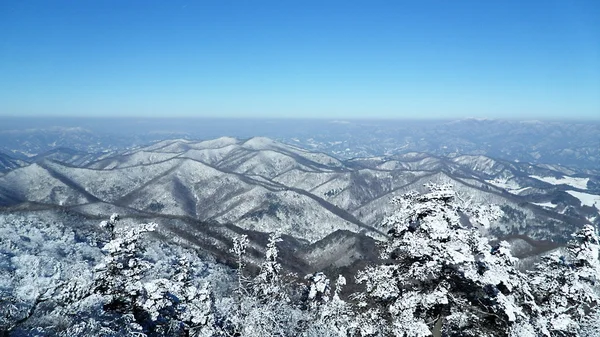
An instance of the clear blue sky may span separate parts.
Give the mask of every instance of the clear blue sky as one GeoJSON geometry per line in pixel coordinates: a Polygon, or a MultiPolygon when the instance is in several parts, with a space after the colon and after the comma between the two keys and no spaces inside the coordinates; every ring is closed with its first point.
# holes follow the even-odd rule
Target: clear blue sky
{"type": "Polygon", "coordinates": [[[195,1],[107,0],[39,1],[5,0],[0,2],[0,116],[146,116],[364,118],[452,118],[475,117],[502,118],[600,118],[600,0],[528,1],[417,1],[327,1],[290,0],[264,1],[195,1]]]}

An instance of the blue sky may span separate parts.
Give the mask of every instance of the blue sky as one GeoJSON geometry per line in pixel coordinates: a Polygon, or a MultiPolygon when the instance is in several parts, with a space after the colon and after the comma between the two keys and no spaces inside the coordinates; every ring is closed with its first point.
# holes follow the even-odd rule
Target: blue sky
{"type": "Polygon", "coordinates": [[[93,1],[5,1],[0,2],[0,115],[6,116],[259,117],[360,118],[497,118],[600,119],[600,1],[416,1],[292,1],[231,1],[223,0],[189,1],[115,0],[93,1]]]}

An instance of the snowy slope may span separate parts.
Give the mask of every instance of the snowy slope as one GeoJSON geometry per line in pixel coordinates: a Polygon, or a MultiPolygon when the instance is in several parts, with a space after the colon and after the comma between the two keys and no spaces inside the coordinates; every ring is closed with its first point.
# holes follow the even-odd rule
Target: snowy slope
{"type": "MultiPolygon", "coordinates": [[[[54,175],[45,168],[36,163],[31,165],[11,171],[5,175],[0,177],[0,193],[4,191],[5,202],[9,204],[15,201],[31,201],[35,202],[59,205],[75,205],[95,201],[94,197],[85,193],[83,189],[75,184],[54,175]]],[[[3,196],[0,194],[0,201],[3,196]]]]}
{"type": "Polygon", "coordinates": [[[179,155],[180,157],[193,159],[202,162],[209,164],[214,165],[218,163],[229,155],[233,151],[240,147],[234,145],[227,145],[222,147],[208,148],[197,148],[191,149],[179,155]]]}
{"type": "Polygon", "coordinates": [[[358,227],[323,207],[315,200],[307,196],[287,189],[283,186],[274,187],[240,175],[223,172],[199,162],[186,160],[175,169],[150,184],[127,195],[116,203],[132,208],[156,213],[194,217],[203,220],[213,220],[225,223],[231,222],[243,228],[269,232],[279,230],[286,234],[297,236],[313,241],[321,238],[338,229],[348,229],[357,231],[358,227]]]}
{"type": "Polygon", "coordinates": [[[485,156],[463,155],[450,159],[455,163],[472,171],[475,171],[482,174],[493,176],[497,175],[507,168],[500,163],[493,159],[485,156]]]}
{"type": "Polygon", "coordinates": [[[2,153],[0,153],[0,174],[7,172],[16,168],[18,168],[27,165],[25,161],[14,158],[11,157],[2,153]]]}
{"type": "MultiPolygon", "coordinates": [[[[193,219],[231,223],[243,228],[268,232],[280,229],[283,233],[314,241],[338,230],[363,231],[365,225],[377,227],[394,206],[389,203],[393,196],[412,190],[421,190],[426,182],[450,181],[461,191],[478,202],[499,204],[508,207],[510,216],[491,230],[508,234],[532,234],[538,238],[558,237],[580,224],[600,219],[583,205],[594,205],[594,197],[574,193],[569,184],[553,185],[535,178],[562,176],[560,172],[524,163],[513,163],[481,156],[454,156],[446,158],[417,153],[385,157],[358,158],[342,162],[327,155],[309,151],[257,136],[245,141],[226,137],[208,141],[170,140],[127,151],[84,167],[75,167],[45,160],[34,166],[15,170],[0,179],[0,199],[6,206],[28,201],[80,206],[76,210],[86,214],[96,215],[113,209],[128,210],[127,214],[147,213],[189,217],[193,219]],[[582,206],[576,198],[582,199],[582,206]]],[[[585,182],[592,187],[594,176],[567,180],[572,186],[585,182]]]]}
{"type": "Polygon", "coordinates": [[[589,181],[589,178],[580,178],[576,177],[564,176],[559,178],[553,177],[542,177],[533,175],[530,177],[554,185],[559,185],[564,184],[576,188],[585,190],[589,181]]]}
{"type": "Polygon", "coordinates": [[[120,169],[104,170],[98,170],[83,168],[74,168],[51,162],[44,165],[50,169],[68,178],[89,193],[103,201],[111,202],[116,200],[163,174],[177,165],[179,161],[174,160],[151,165],[142,165],[120,169]]]}
{"type": "Polygon", "coordinates": [[[173,153],[152,152],[146,151],[138,151],[130,154],[108,158],[94,162],[86,166],[91,169],[95,169],[108,170],[143,165],[147,165],[162,162],[177,156],[179,154],[173,153]]]}
{"type": "Polygon", "coordinates": [[[581,204],[586,206],[595,207],[600,210],[600,195],[597,195],[570,190],[566,192],[568,193],[576,198],[580,200],[581,204]]]}

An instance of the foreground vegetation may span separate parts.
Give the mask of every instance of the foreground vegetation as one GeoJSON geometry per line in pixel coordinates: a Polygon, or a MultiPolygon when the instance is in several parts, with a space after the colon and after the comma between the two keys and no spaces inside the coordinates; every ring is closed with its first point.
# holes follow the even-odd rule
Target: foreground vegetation
{"type": "Polygon", "coordinates": [[[5,217],[0,224],[0,330],[11,336],[162,336],[509,336],[600,336],[600,275],[598,232],[589,224],[575,233],[566,248],[544,256],[533,270],[521,271],[506,242],[491,243],[480,233],[503,213],[497,206],[473,204],[466,196],[457,195],[449,185],[430,185],[428,194],[409,193],[395,199],[396,211],[383,225],[389,228],[389,240],[380,244],[381,263],[369,266],[354,275],[339,276],[317,273],[301,277],[284,273],[278,260],[278,233],[271,234],[258,274],[246,269],[248,241],[243,235],[233,239],[232,251],[237,258],[237,269],[233,270],[198,257],[192,250],[148,238],[146,234],[156,229],[156,224],[144,224],[132,227],[120,225],[117,214],[100,224],[105,234],[80,238],[70,229],[59,224],[48,224],[16,217],[5,217]],[[349,294],[343,290],[347,282],[357,282],[363,289],[349,294]]]}

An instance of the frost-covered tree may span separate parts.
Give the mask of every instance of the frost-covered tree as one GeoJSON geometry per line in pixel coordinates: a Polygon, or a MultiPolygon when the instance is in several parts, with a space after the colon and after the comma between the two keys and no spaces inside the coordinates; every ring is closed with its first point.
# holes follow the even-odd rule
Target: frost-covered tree
{"type": "Polygon", "coordinates": [[[206,261],[192,250],[144,235],[157,229],[155,223],[124,227],[116,214],[100,224],[109,234],[102,251],[87,235],[76,235],[72,226],[55,226],[19,219],[7,222],[0,214],[0,331],[12,336],[203,336],[302,336],[306,337],[377,336],[600,336],[600,269],[598,232],[591,226],[584,226],[562,251],[545,256],[534,271],[525,274],[518,271],[507,242],[491,244],[478,232],[501,214],[496,206],[477,206],[468,198],[456,194],[448,185],[430,185],[428,194],[409,193],[396,199],[397,211],[385,221],[391,227],[389,240],[381,245],[381,264],[367,267],[355,279],[365,285],[365,291],[356,293],[347,301],[341,295],[347,280],[341,276],[331,280],[322,272],[311,273],[303,281],[285,272],[280,263],[278,234],[270,234],[263,260],[252,260],[259,267],[256,275],[244,268],[251,258],[245,255],[250,243],[246,236],[235,238],[232,250],[238,266],[236,281],[232,269],[206,261]]]}
{"type": "Polygon", "coordinates": [[[156,230],[157,224],[144,224],[132,227],[122,228],[117,226],[118,216],[112,215],[109,221],[102,222],[101,226],[111,231],[112,240],[105,245],[103,249],[106,253],[105,261],[97,268],[96,291],[105,296],[104,309],[109,312],[115,312],[121,321],[127,316],[131,317],[128,328],[149,335],[172,335],[213,336],[216,332],[216,312],[210,284],[206,282],[200,285],[192,279],[194,265],[186,256],[179,257],[173,264],[175,270],[171,277],[158,277],[147,272],[153,264],[144,257],[144,247],[140,241],[142,234],[156,230]]]}
{"type": "Polygon", "coordinates": [[[592,331],[600,331],[600,321],[594,321],[591,317],[600,317],[600,281],[599,244],[598,235],[593,226],[587,225],[580,230],[573,234],[573,238],[568,244],[566,254],[555,252],[543,257],[542,260],[530,274],[531,282],[536,300],[539,304],[541,314],[537,322],[543,335],[548,336],[573,336],[594,335],[592,331]]]}
{"type": "Polygon", "coordinates": [[[459,197],[450,185],[429,184],[429,193],[421,194],[412,192],[395,199],[394,203],[398,206],[397,212],[386,220],[386,224],[391,227],[389,241],[383,244],[380,257],[386,262],[381,265],[368,267],[357,275],[357,281],[366,285],[366,292],[359,303],[364,309],[361,317],[366,321],[360,325],[365,334],[378,334],[382,332],[399,336],[461,335],[472,336],[504,336],[518,326],[521,332],[530,328],[529,315],[537,309],[526,283],[514,266],[515,259],[511,256],[506,242],[493,247],[480,234],[478,227],[489,223],[501,215],[498,207],[479,207],[459,197]],[[385,320],[385,326],[377,319],[378,314],[385,320]]]}
{"type": "Polygon", "coordinates": [[[569,242],[568,247],[572,262],[576,267],[580,268],[580,273],[589,278],[593,277],[598,278],[600,277],[600,262],[599,258],[600,244],[598,233],[592,225],[586,225],[581,229],[573,234],[572,235],[573,239],[569,242]]]}
{"type": "Polygon", "coordinates": [[[113,213],[109,218],[109,220],[105,220],[100,223],[99,227],[107,231],[110,235],[111,239],[115,239],[118,232],[115,230],[118,222],[120,218],[119,214],[115,213],[113,213]]]}
{"type": "Polygon", "coordinates": [[[150,263],[143,259],[143,246],[138,242],[144,233],[151,232],[156,229],[157,225],[153,223],[145,224],[129,228],[123,228],[115,227],[118,215],[114,214],[108,222],[102,222],[101,227],[107,228],[110,232],[113,239],[104,246],[102,250],[106,252],[104,262],[96,268],[96,284],[95,291],[108,297],[105,308],[109,310],[114,310],[120,312],[133,312],[137,298],[142,290],[142,280],[145,271],[151,267],[150,263]]]}
{"type": "Polygon", "coordinates": [[[182,309],[179,317],[184,324],[190,336],[199,336],[203,337],[213,336],[217,334],[219,330],[217,326],[217,318],[211,284],[206,282],[199,288],[195,286],[187,287],[183,289],[184,300],[182,309]]]}
{"type": "Polygon", "coordinates": [[[276,244],[282,241],[279,233],[272,233],[269,237],[265,253],[265,258],[260,267],[260,272],[254,279],[252,283],[252,289],[256,297],[271,300],[275,298],[282,300],[287,300],[287,297],[281,283],[281,275],[282,267],[278,260],[279,252],[276,244]]]}
{"type": "Polygon", "coordinates": [[[330,299],[330,294],[331,290],[329,278],[322,272],[317,272],[317,273],[306,275],[305,278],[309,282],[308,289],[307,300],[310,308],[314,308],[321,304],[328,303],[330,299]]]}
{"type": "Polygon", "coordinates": [[[143,257],[144,247],[140,240],[143,234],[156,230],[157,225],[153,223],[145,224],[129,227],[118,227],[117,223],[119,219],[118,215],[113,214],[108,221],[103,221],[100,226],[109,230],[112,239],[102,248],[106,253],[103,263],[96,267],[96,284],[94,291],[105,296],[104,310],[126,316],[132,316],[130,327],[132,330],[158,334],[168,331],[176,331],[181,328],[181,323],[176,318],[176,308],[180,303],[180,299],[173,294],[177,291],[177,284],[163,278],[144,280],[146,271],[153,265],[143,257]]]}
{"type": "Polygon", "coordinates": [[[21,336],[144,336],[161,335],[217,336],[219,313],[226,311],[228,301],[227,284],[232,282],[229,268],[204,261],[191,250],[166,242],[143,236],[148,229],[146,225],[124,228],[115,214],[101,226],[109,232],[99,235],[92,221],[76,226],[59,222],[49,224],[46,216],[0,214],[0,323],[0,335],[21,336]],[[213,295],[214,287],[220,292],[217,301],[213,295]],[[105,242],[104,251],[97,246],[96,242],[105,242]],[[136,269],[131,267],[141,265],[152,267],[136,269]],[[115,301],[122,301],[120,305],[115,305],[115,301]]]}
{"type": "Polygon", "coordinates": [[[247,247],[249,242],[247,235],[241,235],[241,236],[233,238],[233,246],[230,251],[235,255],[236,259],[237,267],[237,277],[238,285],[236,289],[239,297],[247,295],[248,291],[246,285],[248,281],[244,275],[245,261],[244,262],[247,247]]]}
{"type": "Polygon", "coordinates": [[[326,298],[318,295],[324,295],[330,292],[328,279],[321,272],[310,276],[311,284],[310,284],[308,297],[311,315],[310,320],[311,323],[303,335],[308,336],[323,336],[340,337],[357,335],[358,325],[355,319],[353,309],[351,305],[340,297],[342,287],[346,285],[346,279],[340,274],[336,280],[333,295],[330,299],[327,294],[327,301],[314,301],[319,297],[323,300],[326,298]]]}
{"type": "Polygon", "coordinates": [[[180,301],[176,307],[176,318],[183,324],[182,329],[192,336],[213,336],[216,332],[216,322],[217,318],[213,294],[211,284],[207,282],[202,283],[200,287],[192,280],[191,274],[194,267],[189,259],[184,256],[178,259],[177,267],[171,292],[179,297],[180,301]]]}
{"type": "MultiPolygon", "coordinates": [[[[290,285],[283,283],[281,272],[282,268],[278,260],[279,253],[276,244],[281,241],[278,233],[270,235],[265,254],[265,259],[261,264],[259,273],[253,278],[248,277],[242,270],[238,270],[238,285],[235,309],[228,315],[224,330],[226,334],[245,336],[298,336],[303,328],[304,314],[298,307],[292,303],[288,295],[290,285]]],[[[245,254],[248,243],[247,237],[242,236],[234,239],[232,251],[236,256],[238,266],[242,269],[245,265],[245,254]]]]}
{"type": "Polygon", "coordinates": [[[76,236],[72,227],[57,222],[50,225],[47,218],[41,219],[38,214],[13,214],[0,214],[0,331],[16,335],[27,335],[31,329],[42,331],[47,334],[52,334],[71,324],[70,317],[71,313],[81,309],[77,302],[87,294],[92,278],[91,266],[89,262],[101,257],[99,250],[76,236]],[[51,331],[46,326],[53,326],[51,331]]]}

